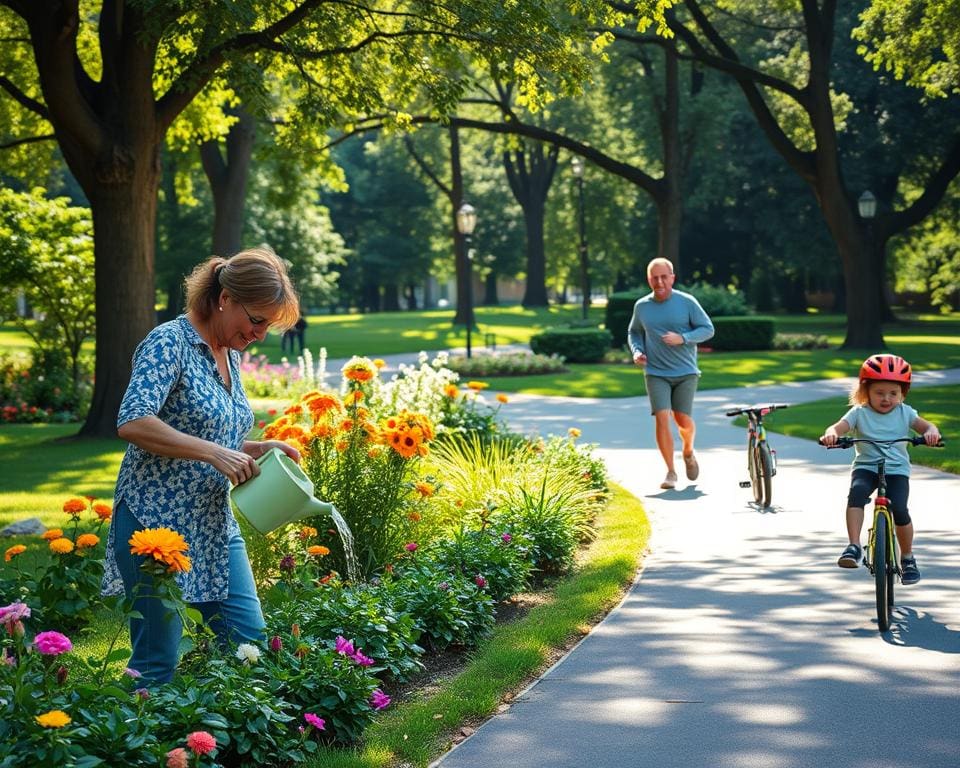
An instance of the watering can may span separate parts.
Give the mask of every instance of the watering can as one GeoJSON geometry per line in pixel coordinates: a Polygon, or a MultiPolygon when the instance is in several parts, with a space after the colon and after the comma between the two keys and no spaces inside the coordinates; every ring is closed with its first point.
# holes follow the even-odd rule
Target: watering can
{"type": "Polygon", "coordinates": [[[282,526],[303,518],[324,514],[330,515],[334,508],[332,504],[317,500],[313,495],[313,484],[296,463],[277,448],[272,448],[256,460],[261,470],[259,475],[233,488],[231,492],[233,503],[250,524],[262,534],[266,534],[282,526]]]}

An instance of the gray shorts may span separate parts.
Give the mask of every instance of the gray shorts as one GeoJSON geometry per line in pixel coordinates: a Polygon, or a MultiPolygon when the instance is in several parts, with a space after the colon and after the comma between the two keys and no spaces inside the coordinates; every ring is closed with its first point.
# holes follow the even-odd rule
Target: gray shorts
{"type": "Polygon", "coordinates": [[[699,376],[694,374],[678,377],[663,377],[645,373],[645,381],[651,407],[651,414],[665,410],[672,410],[692,416],[693,403],[698,384],[699,376]]]}

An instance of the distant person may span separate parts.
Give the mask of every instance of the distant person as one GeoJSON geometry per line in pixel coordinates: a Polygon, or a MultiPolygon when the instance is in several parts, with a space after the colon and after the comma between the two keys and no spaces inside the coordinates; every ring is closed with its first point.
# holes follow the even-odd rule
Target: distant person
{"type": "MultiPolygon", "coordinates": [[[[859,380],[850,397],[851,407],[841,419],[827,428],[821,438],[821,443],[828,446],[836,444],[837,438],[852,432],[852,436],[875,440],[893,440],[908,436],[911,430],[923,436],[926,445],[937,445],[941,437],[937,427],[919,416],[916,410],[904,402],[911,383],[912,368],[903,358],[889,353],[870,356],[861,366],[859,380]]],[[[886,493],[895,524],[895,530],[901,553],[901,582],[906,585],[914,584],[922,578],[913,551],[914,527],[908,510],[910,459],[905,444],[876,445],[869,443],[856,443],[846,510],[846,523],[849,542],[837,562],[842,568],[857,568],[862,561],[863,553],[860,541],[865,505],[878,484],[877,462],[882,457],[885,461],[886,493]]]]}
{"type": "Polygon", "coordinates": [[[295,324],[284,332],[281,338],[281,352],[285,354],[288,350],[291,355],[295,353],[295,348],[298,343],[299,347],[299,354],[302,355],[305,348],[305,331],[308,323],[301,313],[295,324]]]}
{"type": "Polygon", "coordinates": [[[714,325],[694,296],[673,289],[675,277],[672,263],[664,258],[655,258],[647,265],[647,281],[653,291],[636,302],[628,331],[628,340],[635,365],[645,366],[645,382],[655,423],[656,443],[668,470],[660,488],[674,489],[677,482],[674,460],[674,442],[670,421],[671,413],[682,440],[682,455],[688,480],[695,481],[700,473],[694,447],[696,426],[692,416],[694,399],[700,374],[697,362],[697,344],[707,341],[714,335],[714,325]]]}
{"type": "Polygon", "coordinates": [[[119,471],[107,547],[103,590],[105,594],[127,594],[142,617],[129,620],[132,652],[128,666],[137,670],[148,683],[165,683],[173,678],[183,628],[178,614],[154,597],[152,577],[140,568],[144,557],[131,554],[130,539],[140,529],[170,528],[180,534],[189,546],[190,569],[175,576],[185,601],[197,608],[222,642],[261,641],[265,624],[244,542],[230,506],[229,489],[260,473],[256,460],[274,446],[298,462],[299,453],[280,441],[254,441],[246,438],[255,421],[240,378],[240,352],[252,343],[262,341],[270,326],[286,329],[297,321],[299,303],[283,263],[268,247],[239,252],[228,260],[216,256],[197,266],[186,280],[186,314],[154,328],[136,349],[131,377],[118,414],[118,435],[129,443],[119,471]]]}

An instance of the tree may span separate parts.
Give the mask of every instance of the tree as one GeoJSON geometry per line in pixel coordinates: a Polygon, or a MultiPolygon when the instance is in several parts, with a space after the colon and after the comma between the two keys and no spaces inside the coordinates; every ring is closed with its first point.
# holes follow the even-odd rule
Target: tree
{"type": "Polygon", "coordinates": [[[37,188],[26,194],[0,188],[0,289],[0,314],[17,317],[11,310],[17,293],[21,293],[41,319],[36,325],[20,321],[19,325],[46,356],[65,352],[74,389],[80,384],[80,353],[83,342],[94,333],[93,236],[89,210],[71,206],[66,198],[47,199],[45,189],[37,188]]]}
{"type": "MultiPolygon", "coordinates": [[[[32,52],[35,78],[21,66],[22,82],[0,77],[3,94],[52,129],[65,161],[90,201],[95,237],[97,329],[95,390],[82,435],[115,435],[115,417],[129,377],[132,351],[154,323],[154,255],[161,145],[176,120],[190,116],[221,136],[229,126],[222,113],[222,90],[250,84],[250,92],[238,94],[246,109],[254,109],[265,69],[276,71],[281,82],[296,71],[307,84],[294,113],[307,118],[286,123],[285,139],[292,143],[316,141],[322,127],[355,112],[390,111],[401,122],[400,106],[423,92],[439,112],[454,105],[462,87],[457,76],[464,50],[502,70],[525,74],[526,92],[536,99],[540,71],[554,71],[568,86],[584,76],[583,57],[568,45],[570,29],[562,17],[563,4],[502,4],[497,0],[474,0],[441,6],[420,0],[401,3],[306,0],[284,4],[253,0],[214,4],[198,2],[156,3],[145,0],[103,0],[98,13],[81,12],[79,0],[2,0],[0,22],[11,31],[19,63],[32,52]]],[[[596,0],[576,3],[587,23],[608,11],[596,0]]]]}
{"type": "MultiPolygon", "coordinates": [[[[884,347],[882,330],[886,243],[890,238],[923,220],[941,200],[950,182],[960,171],[960,132],[955,121],[941,138],[924,147],[900,145],[886,148],[888,154],[916,156],[915,171],[923,176],[920,195],[910,200],[898,198],[899,209],[881,211],[873,222],[863,221],[856,210],[860,190],[848,186],[850,177],[870,178],[868,168],[846,169],[842,149],[843,115],[851,107],[848,97],[833,91],[836,53],[853,24],[847,16],[838,17],[836,1],[801,0],[794,23],[785,23],[782,3],[726,3],[723,9],[706,10],[697,0],[685,0],[686,16],[672,15],[669,26],[693,58],[732,77],[743,92],[754,116],[771,145],[810,187],[834,240],[843,266],[846,289],[847,328],[844,347],[874,349],[884,347]]],[[[871,77],[865,63],[860,77],[871,77]]],[[[877,121],[884,116],[874,111],[877,121]]],[[[875,105],[863,104],[870,111],[875,105]]]]}

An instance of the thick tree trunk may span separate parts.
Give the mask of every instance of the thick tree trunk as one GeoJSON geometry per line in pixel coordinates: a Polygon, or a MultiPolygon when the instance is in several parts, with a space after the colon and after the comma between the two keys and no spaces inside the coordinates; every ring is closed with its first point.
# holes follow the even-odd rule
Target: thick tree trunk
{"type": "Polygon", "coordinates": [[[541,200],[528,198],[523,206],[525,229],[526,229],[527,273],[526,286],[522,302],[523,308],[544,307],[549,305],[546,287],[546,262],[544,240],[544,206],[541,200]]]}
{"type": "Polygon", "coordinates": [[[484,306],[498,306],[499,302],[497,280],[497,276],[494,271],[490,271],[487,275],[484,282],[484,297],[483,302],[484,306]]]}
{"type": "Polygon", "coordinates": [[[398,284],[394,282],[386,282],[383,287],[383,301],[382,306],[384,311],[400,311],[400,303],[399,298],[400,292],[398,284]]]}
{"type": "Polygon", "coordinates": [[[90,411],[80,433],[84,437],[116,436],[116,416],[132,370],[132,351],[156,324],[154,280],[154,241],[159,170],[156,163],[136,174],[129,183],[115,185],[101,184],[90,198],[93,215],[96,263],[96,312],[97,316],[95,382],[90,411]]]}

